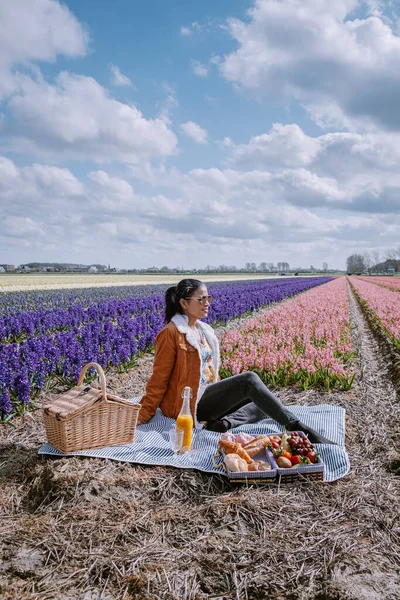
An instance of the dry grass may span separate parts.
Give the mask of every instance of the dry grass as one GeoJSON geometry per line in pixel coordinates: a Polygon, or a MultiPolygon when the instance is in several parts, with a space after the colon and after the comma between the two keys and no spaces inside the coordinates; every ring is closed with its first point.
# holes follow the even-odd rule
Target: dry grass
{"type": "MultiPolygon", "coordinates": [[[[299,392],[284,389],[279,393],[286,403],[311,404],[330,402],[344,406],[347,411],[347,446],[353,467],[349,475],[335,483],[293,484],[279,489],[253,486],[236,488],[220,476],[211,476],[194,471],[140,466],[97,459],[53,459],[37,456],[37,449],[43,440],[43,430],[39,419],[22,419],[15,431],[2,428],[0,505],[2,513],[0,596],[8,600],[131,600],[276,599],[299,600],[394,600],[399,598],[399,570],[400,532],[398,520],[399,479],[397,470],[400,465],[396,448],[400,428],[399,405],[381,354],[357,306],[353,304],[354,343],[359,353],[357,386],[351,391],[327,394],[315,391],[299,392]]],[[[140,393],[152,361],[147,356],[136,372],[112,378],[111,385],[123,395],[140,393]]]]}

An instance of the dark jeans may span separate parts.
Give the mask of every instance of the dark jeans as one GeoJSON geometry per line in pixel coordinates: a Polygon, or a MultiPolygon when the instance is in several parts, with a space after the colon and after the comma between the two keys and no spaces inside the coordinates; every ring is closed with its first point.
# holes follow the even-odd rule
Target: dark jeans
{"type": "Polygon", "coordinates": [[[246,372],[222,380],[207,387],[198,404],[197,411],[197,421],[213,421],[224,417],[228,420],[232,428],[243,424],[256,422],[268,416],[286,428],[298,420],[265,385],[255,372],[246,372]]]}

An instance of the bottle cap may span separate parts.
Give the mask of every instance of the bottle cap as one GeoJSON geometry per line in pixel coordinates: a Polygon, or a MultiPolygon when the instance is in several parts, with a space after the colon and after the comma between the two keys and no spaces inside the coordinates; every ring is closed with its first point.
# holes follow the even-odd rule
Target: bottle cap
{"type": "Polygon", "coordinates": [[[186,386],[183,390],[182,395],[183,399],[191,399],[192,397],[192,391],[190,387],[188,386],[186,386]]]}

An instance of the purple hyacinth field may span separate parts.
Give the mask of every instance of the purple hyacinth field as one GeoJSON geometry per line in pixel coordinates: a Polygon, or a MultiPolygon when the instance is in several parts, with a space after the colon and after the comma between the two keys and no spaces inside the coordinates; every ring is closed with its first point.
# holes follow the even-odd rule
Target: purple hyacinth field
{"type": "MultiPolygon", "coordinates": [[[[153,345],[156,335],[164,325],[164,293],[167,285],[136,286],[65,291],[4,293],[0,299],[0,412],[3,420],[17,413],[23,412],[34,397],[56,378],[70,384],[75,383],[84,364],[93,361],[98,362],[104,368],[115,367],[121,370],[134,366],[135,358],[153,345]]],[[[214,282],[207,287],[213,298],[208,323],[221,323],[292,296],[329,281],[331,277],[297,278],[240,282],[214,282]]]]}

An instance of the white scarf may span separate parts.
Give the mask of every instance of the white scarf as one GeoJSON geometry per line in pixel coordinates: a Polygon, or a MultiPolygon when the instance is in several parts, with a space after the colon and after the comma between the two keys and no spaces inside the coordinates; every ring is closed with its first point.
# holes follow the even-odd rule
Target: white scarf
{"type": "MultiPolygon", "coordinates": [[[[193,329],[188,326],[188,316],[177,313],[171,320],[175,325],[179,332],[185,335],[188,343],[196,349],[199,355],[200,361],[199,384],[195,410],[195,427],[199,428],[203,427],[197,422],[197,406],[206,386],[200,386],[202,371],[201,349],[198,340],[194,334],[193,329]]],[[[198,320],[196,324],[204,335],[211,349],[213,366],[217,377],[218,375],[220,364],[220,353],[218,340],[211,326],[199,320],[198,320]]]]}

